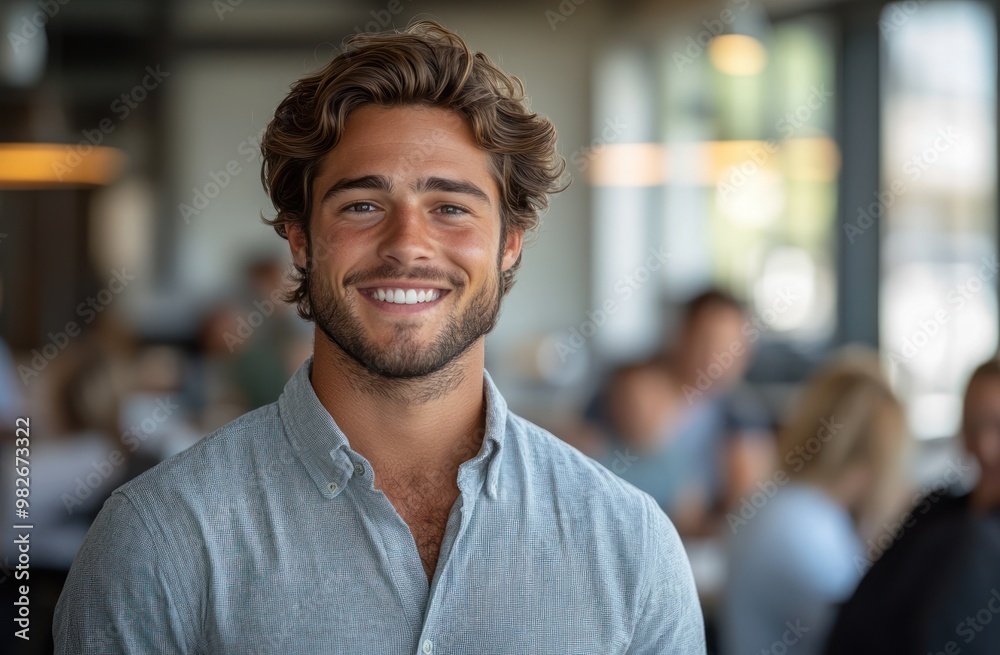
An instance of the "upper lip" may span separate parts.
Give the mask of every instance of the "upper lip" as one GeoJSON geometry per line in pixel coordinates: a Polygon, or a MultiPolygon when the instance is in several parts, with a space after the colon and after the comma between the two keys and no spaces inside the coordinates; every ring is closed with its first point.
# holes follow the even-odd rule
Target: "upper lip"
{"type": "Polygon", "coordinates": [[[409,281],[389,281],[369,284],[357,288],[361,290],[369,290],[383,288],[418,289],[450,290],[446,287],[443,287],[433,283],[424,283],[409,281]]]}

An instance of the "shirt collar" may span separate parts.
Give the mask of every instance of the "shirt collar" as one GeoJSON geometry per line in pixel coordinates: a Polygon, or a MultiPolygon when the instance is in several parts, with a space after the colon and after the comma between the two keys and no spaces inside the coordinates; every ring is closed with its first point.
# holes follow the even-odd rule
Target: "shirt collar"
{"type": "MultiPolygon", "coordinates": [[[[311,355],[290,378],[277,402],[283,427],[292,448],[323,495],[329,498],[337,496],[353,476],[371,477],[370,466],[363,457],[352,449],[346,436],[317,397],[310,380],[313,359],[311,355]]],[[[500,456],[507,430],[507,404],[484,367],[483,371],[486,408],[485,433],[479,453],[459,467],[460,484],[464,476],[472,475],[477,488],[481,488],[485,482],[486,493],[493,499],[497,498],[500,456]]]]}

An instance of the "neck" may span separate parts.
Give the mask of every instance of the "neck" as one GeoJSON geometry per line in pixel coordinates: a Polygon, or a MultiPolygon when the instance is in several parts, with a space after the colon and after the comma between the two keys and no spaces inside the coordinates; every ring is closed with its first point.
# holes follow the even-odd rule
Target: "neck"
{"type": "Polygon", "coordinates": [[[385,378],[368,370],[345,353],[317,329],[312,369],[310,380],[318,398],[347,437],[351,448],[370,461],[376,471],[418,469],[452,470],[478,452],[485,431],[484,368],[484,340],[481,339],[443,368],[427,376],[409,379],[385,378]]]}

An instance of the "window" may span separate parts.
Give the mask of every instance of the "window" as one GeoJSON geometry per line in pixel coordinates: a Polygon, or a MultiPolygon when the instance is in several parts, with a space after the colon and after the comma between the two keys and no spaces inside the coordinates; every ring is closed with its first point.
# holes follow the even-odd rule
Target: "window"
{"type": "Polygon", "coordinates": [[[865,226],[881,225],[880,344],[895,386],[909,407],[911,428],[919,439],[952,435],[960,420],[961,397],[966,379],[976,365],[994,353],[997,347],[996,126],[996,23],[990,7],[976,2],[905,2],[886,5],[879,24],[882,39],[881,128],[882,140],[881,191],[869,206],[857,209],[857,230],[848,240],[863,238],[865,226]]]}
{"type": "MultiPolygon", "coordinates": [[[[835,59],[833,38],[825,22],[815,17],[783,21],[771,29],[760,15],[755,23],[766,27],[756,38],[715,39],[707,28],[693,37],[689,24],[664,37],[654,49],[626,43],[604,56],[597,70],[595,128],[610,118],[626,127],[614,140],[604,139],[587,172],[595,189],[596,305],[614,294],[616,280],[627,276],[651,243],[670,252],[653,286],[639,290],[644,299],[624,308],[600,340],[605,352],[617,352],[656,340],[656,294],[680,299],[712,283],[745,298],[773,335],[782,340],[815,342],[829,339],[836,323],[835,218],[840,155],[833,137],[835,118],[835,59]]],[[[752,11],[752,5],[736,5],[729,15],[752,11]]],[[[724,25],[720,20],[702,25],[724,25]]]]}

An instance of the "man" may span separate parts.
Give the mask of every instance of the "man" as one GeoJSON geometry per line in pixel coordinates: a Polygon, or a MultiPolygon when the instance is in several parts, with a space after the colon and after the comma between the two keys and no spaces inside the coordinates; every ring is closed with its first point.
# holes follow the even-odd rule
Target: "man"
{"type": "Polygon", "coordinates": [[[58,652],[145,653],[704,653],[703,625],[692,576],[676,532],[652,499],[509,410],[484,367],[484,336],[492,329],[520,259],[523,234],[533,228],[563,172],[551,123],[524,108],[521,86],[450,32],[428,21],[398,33],[356,36],[324,70],[298,81],[278,108],[265,136],[263,179],[278,212],[272,224],[289,243],[300,278],[292,296],[301,315],[316,322],[314,354],[291,379],[277,402],[251,412],[116,492],[96,522],[74,566],[59,605],[54,629],[58,652]]]}
{"type": "Polygon", "coordinates": [[[740,381],[750,362],[752,325],[741,302],[722,290],[709,289],[694,296],[684,306],[677,333],[654,357],[616,369],[605,387],[590,402],[584,415],[604,442],[593,445],[588,453],[632,484],[651,495],[669,515],[683,536],[715,535],[724,524],[726,514],[751,492],[774,464],[769,413],[740,381]]]}

